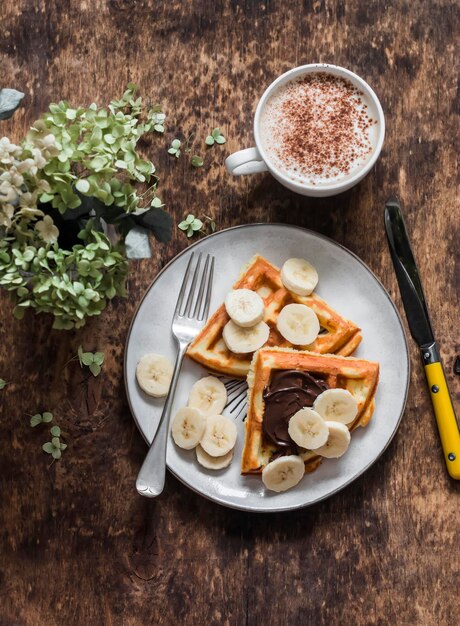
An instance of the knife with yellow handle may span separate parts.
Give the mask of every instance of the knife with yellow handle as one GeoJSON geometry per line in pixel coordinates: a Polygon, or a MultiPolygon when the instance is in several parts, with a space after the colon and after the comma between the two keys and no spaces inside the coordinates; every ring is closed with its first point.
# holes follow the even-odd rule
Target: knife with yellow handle
{"type": "Polygon", "coordinates": [[[460,480],[460,433],[450,394],[448,388],[438,348],[434,337],[424,294],[419,275],[406,230],[400,206],[396,199],[391,198],[387,202],[385,208],[385,225],[390,251],[396,274],[411,334],[420,348],[443,451],[448,473],[452,478],[460,480]]]}

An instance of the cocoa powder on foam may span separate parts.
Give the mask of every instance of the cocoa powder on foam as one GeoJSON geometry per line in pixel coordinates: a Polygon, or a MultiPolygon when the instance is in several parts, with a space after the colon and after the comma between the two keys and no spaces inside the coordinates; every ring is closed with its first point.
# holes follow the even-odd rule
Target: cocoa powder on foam
{"type": "Polygon", "coordinates": [[[326,179],[348,175],[353,165],[368,158],[373,148],[369,135],[369,130],[377,121],[372,119],[362,98],[363,94],[348,81],[323,72],[308,75],[289,84],[281,90],[280,106],[273,105],[274,110],[271,114],[274,118],[278,117],[280,123],[275,123],[271,129],[271,145],[270,149],[287,169],[293,170],[298,176],[315,179],[326,179]]]}

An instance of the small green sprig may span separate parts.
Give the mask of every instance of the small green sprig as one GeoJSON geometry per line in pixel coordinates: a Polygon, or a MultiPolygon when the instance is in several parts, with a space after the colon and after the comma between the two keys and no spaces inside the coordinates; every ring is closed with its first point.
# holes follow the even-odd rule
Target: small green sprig
{"type": "Polygon", "coordinates": [[[180,146],[181,148],[181,142],[180,140],[176,138],[171,143],[171,145],[168,151],[169,154],[174,156],[178,159],[181,153],[180,146]]]}
{"type": "Polygon", "coordinates": [[[8,383],[3,379],[0,378],[0,390],[3,390],[8,383]]]}
{"type": "MultiPolygon", "coordinates": [[[[56,424],[50,427],[51,441],[47,442],[42,445],[42,449],[45,453],[49,454],[56,460],[61,459],[62,451],[67,448],[67,444],[63,443],[60,438],[61,436],[61,428],[56,424]]],[[[49,423],[53,421],[53,414],[50,412],[44,412],[41,414],[37,413],[31,417],[30,422],[31,427],[34,427],[42,423],[49,423]]]]}
{"type": "Polygon", "coordinates": [[[206,137],[205,142],[208,146],[212,146],[216,143],[221,145],[226,143],[226,138],[221,133],[219,128],[214,128],[211,134],[206,137]]]}
{"type": "Polygon", "coordinates": [[[102,365],[104,361],[104,352],[84,352],[81,344],[78,349],[78,356],[79,362],[81,367],[86,366],[88,367],[92,374],[96,377],[100,374],[102,365]]]}
{"type": "Polygon", "coordinates": [[[215,232],[216,228],[216,223],[212,218],[205,216],[201,219],[196,217],[192,214],[189,214],[183,221],[178,224],[178,228],[186,233],[187,237],[190,238],[196,233],[204,235],[208,234],[208,231],[215,232]]]}
{"type": "Polygon", "coordinates": [[[201,230],[203,223],[200,219],[196,218],[193,214],[189,214],[185,220],[179,223],[178,228],[186,233],[188,238],[192,237],[194,233],[201,230]]]}

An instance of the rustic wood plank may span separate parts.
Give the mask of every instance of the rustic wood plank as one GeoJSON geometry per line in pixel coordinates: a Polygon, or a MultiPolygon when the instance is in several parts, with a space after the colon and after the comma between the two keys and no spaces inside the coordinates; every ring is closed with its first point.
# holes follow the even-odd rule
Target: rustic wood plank
{"type": "MultiPolygon", "coordinates": [[[[38,624],[249,624],[452,625],[458,623],[458,487],[446,475],[417,350],[411,342],[413,374],[407,410],[399,432],[383,457],[361,478],[337,496],[308,510],[276,515],[250,515],[224,509],[202,499],[168,475],[165,494],[155,503],[137,497],[133,482],[146,448],[129,414],[122,379],[123,348],[130,320],[147,285],[163,265],[188,243],[177,230],[170,244],[156,247],[153,260],[131,262],[130,299],[116,302],[104,315],[77,332],[50,331],[50,320],[28,316],[25,322],[14,321],[8,300],[1,294],[0,375],[12,382],[0,395],[2,421],[0,444],[1,624],[34,626],[38,624]],[[44,436],[29,428],[27,414],[47,409],[55,412],[70,444],[63,460],[50,466],[39,450],[44,436]],[[85,378],[73,358],[79,344],[104,350],[108,359],[99,379],[85,378]]],[[[0,132],[17,140],[50,101],[64,98],[76,103],[103,102],[119,93],[130,79],[138,82],[145,97],[165,103],[171,132],[146,149],[161,171],[161,195],[177,221],[190,210],[215,216],[219,228],[253,221],[278,221],[302,225],[332,237],[355,252],[375,271],[399,306],[400,300],[383,233],[382,206],[389,193],[397,192],[403,203],[455,400],[460,401],[460,383],[452,372],[453,357],[460,352],[457,330],[460,276],[458,249],[460,226],[456,199],[458,123],[455,107],[458,7],[452,0],[368,2],[333,0],[279,2],[154,2],[150,0],[2,0],[1,84],[27,92],[23,107],[11,121],[0,122],[0,132]],[[277,75],[295,65],[316,61],[333,62],[357,71],[376,89],[387,115],[387,139],[375,171],[353,190],[334,199],[312,200],[291,194],[266,175],[231,180],[222,166],[225,154],[252,144],[252,116],[260,93],[277,75]],[[204,134],[218,124],[229,139],[226,147],[209,152],[205,171],[194,170],[183,160],[170,159],[163,148],[177,132],[204,134]]]]}

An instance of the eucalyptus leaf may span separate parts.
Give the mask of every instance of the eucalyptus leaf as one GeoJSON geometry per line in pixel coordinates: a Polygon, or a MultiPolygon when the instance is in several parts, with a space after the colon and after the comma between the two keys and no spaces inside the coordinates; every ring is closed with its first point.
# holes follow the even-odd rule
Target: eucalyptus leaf
{"type": "Polygon", "coordinates": [[[0,90],[0,120],[7,119],[11,117],[19,106],[25,94],[14,89],[4,88],[0,90]]]}
{"type": "Polygon", "coordinates": [[[151,258],[151,251],[148,230],[145,228],[140,226],[136,226],[127,233],[125,240],[125,249],[127,257],[131,259],[151,258]]]}
{"type": "Polygon", "coordinates": [[[138,225],[148,229],[152,232],[157,240],[162,243],[168,242],[171,238],[173,221],[171,215],[163,209],[158,207],[153,207],[148,212],[138,217],[134,218],[138,225]]]}

